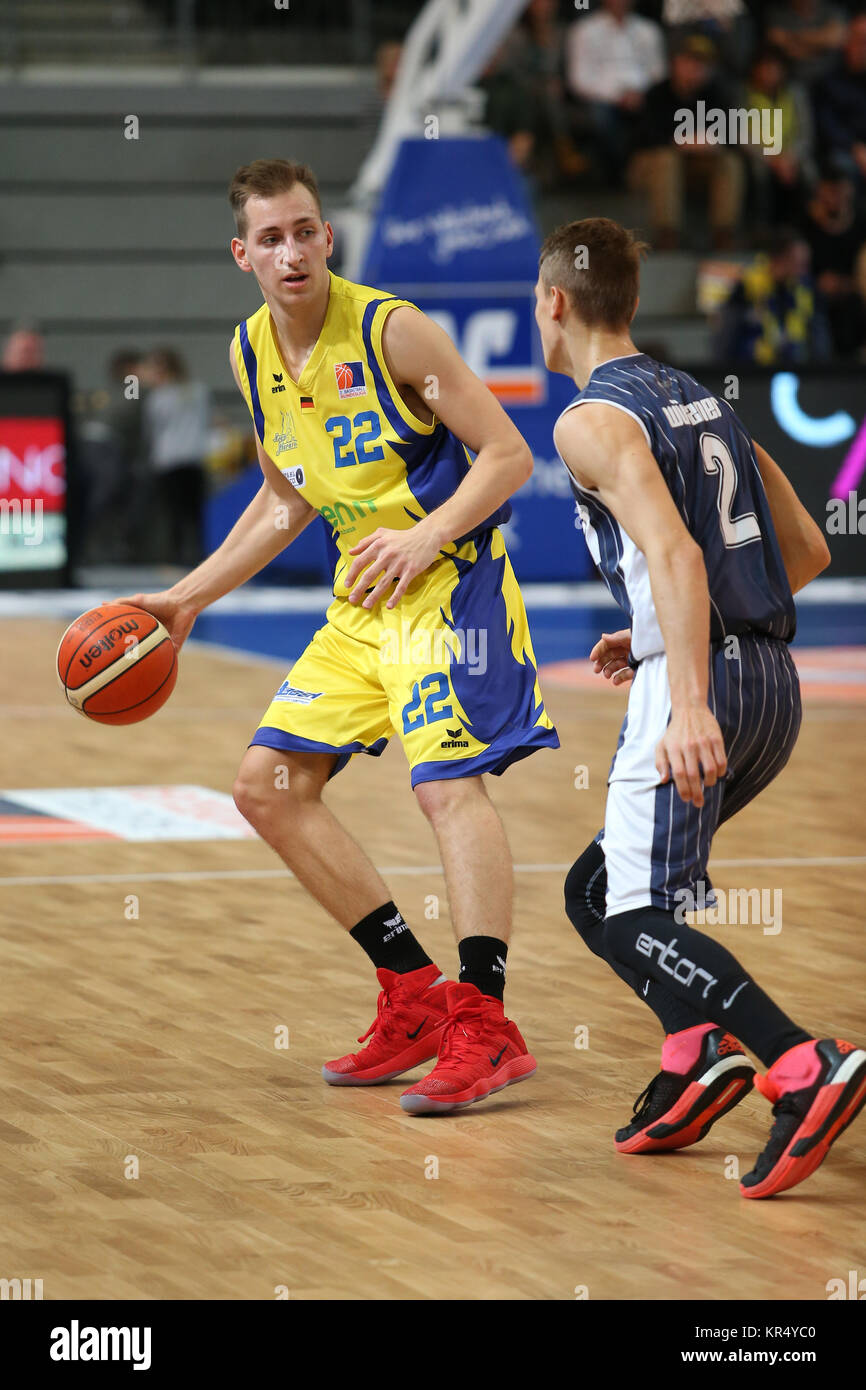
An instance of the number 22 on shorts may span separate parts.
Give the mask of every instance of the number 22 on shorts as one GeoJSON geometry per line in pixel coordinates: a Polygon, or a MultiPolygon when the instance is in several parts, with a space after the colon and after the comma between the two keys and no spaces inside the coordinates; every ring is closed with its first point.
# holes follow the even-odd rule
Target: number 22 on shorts
{"type": "Polygon", "coordinates": [[[403,733],[407,734],[420,728],[424,725],[453,717],[453,706],[447,702],[450,693],[448,677],[441,673],[433,673],[424,677],[413,685],[411,697],[403,709],[403,733]]]}

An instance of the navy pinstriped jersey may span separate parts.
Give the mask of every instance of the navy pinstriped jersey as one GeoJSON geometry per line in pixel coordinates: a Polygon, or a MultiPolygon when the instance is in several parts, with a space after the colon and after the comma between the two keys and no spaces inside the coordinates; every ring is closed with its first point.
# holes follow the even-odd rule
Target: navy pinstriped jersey
{"type": "MultiPolygon", "coordinates": [[[[640,424],[686,527],[704,553],[711,604],[711,641],[752,631],[790,641],[795,631],[795,609],[751,439],[727,402],[715,396],[688,374],[639,353],[610,360],[598,367],[566,411],[586,402],[603,402],[622,409],[640,424]]],[[[632,632],[631,652],[636,661],[665,649],[651,594],[646,558],[594,492],[578,485],[569,473],[588,547],[612,595],[627,616],[632,632]]]]}

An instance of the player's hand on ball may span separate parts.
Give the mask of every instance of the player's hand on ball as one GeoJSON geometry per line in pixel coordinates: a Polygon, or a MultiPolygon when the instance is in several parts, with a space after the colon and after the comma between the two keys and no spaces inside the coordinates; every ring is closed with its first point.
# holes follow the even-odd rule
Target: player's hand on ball
{"type": "Polygon", "coordinates": [[[350,590],[349,601],[370,610],[396,584],[388,599],[387,608],[393,608],[405,592],[412,580],[427,569],[440,553],[440,540],[435,534],[425,529],[422,521],[406,530],[380,528],[357,543],[349,552],[355,557],[345,578],[345,587],[350,590]],[[374,584],[371,592],[364,597],[364,591],[374,584]]]}
{"type": "Polygon", "coordinates": [[[707,706],[680,707],[672,713],[670,722],[656,749],[656,766],[663,784],[673,778],[678,792],[683,800],[701,808],[704,803],[703,788],[712,786],[727,773],[727,761],[723,737],[719,724],[707,706]]]}
{"type": "Polygon", "coordinates": [[[142,609],[160,621],[168,632],[175,648],[178,652],[190,632],[197,616],[197,610],[175,598],[169,591],[150,594],[138,594],[117,601],[131,604],[142,609]]]}
{"type": "Polygon", "coordinates": [[[631,646],[631,631],[627,629],[611,634],[604,634],[589,653],[595,674],[601,674],[615,685],[625,685],[634,678],[634,669],[628,664],[631,646]]]}

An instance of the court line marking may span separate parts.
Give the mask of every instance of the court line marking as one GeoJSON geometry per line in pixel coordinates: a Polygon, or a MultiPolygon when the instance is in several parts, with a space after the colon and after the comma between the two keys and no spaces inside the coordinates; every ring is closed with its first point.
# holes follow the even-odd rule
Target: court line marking
{"type": "MultiPolygon", "coordinates": [[[[205,870],[138,872],[111,874],[51,875],[37,876],[0,876],[0,886],[41,886],[103,883],[160,882],[193,882],[240,879],[267,879],[295,877],[288,869],[221,869],[205,870]]],[[[749,867],[781,867],[818,866],[825,867],[866,864],[866,855],[824,857],[715,859],[710,865],[711,869],[749,867]]],[[[444,873],[441,864],[416,866],[382,866],[376,871],[387,876],[424,876],[444,873]]],[[[566,873],[572,866],[570,862],[544,864],[514,864],[514,873],[566,873]]]]}

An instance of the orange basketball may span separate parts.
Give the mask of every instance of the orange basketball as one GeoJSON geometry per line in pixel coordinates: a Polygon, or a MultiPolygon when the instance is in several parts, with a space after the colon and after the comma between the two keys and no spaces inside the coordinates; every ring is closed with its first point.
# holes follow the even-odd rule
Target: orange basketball
{"type": "Polygon", "coordinates": [[[57,669],[67,700],[77,711],[98,722],[117,725],[139,722],[157,711],[170,696],[177,678],[176,651],[167,631],[158,620],[141,609],[125,603],[105,603],[87,612],[73,622],[63,635],[57,652],[57,669]]]}

